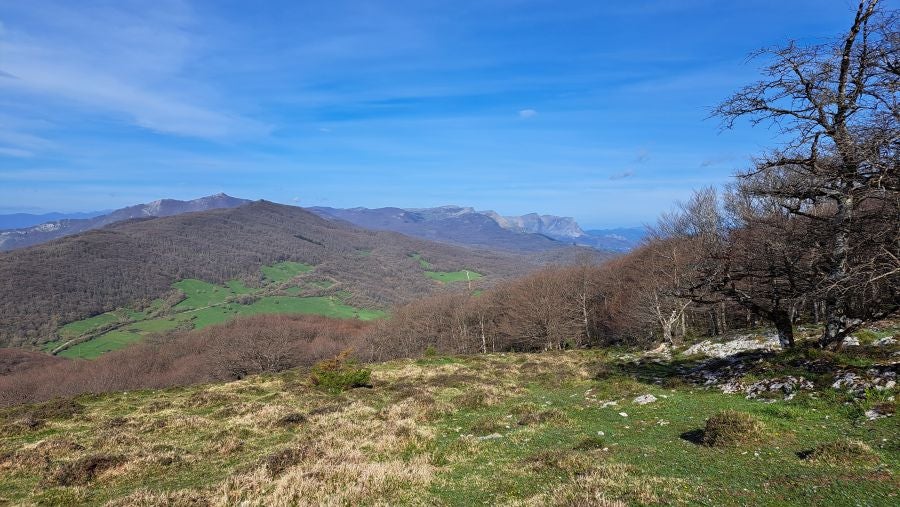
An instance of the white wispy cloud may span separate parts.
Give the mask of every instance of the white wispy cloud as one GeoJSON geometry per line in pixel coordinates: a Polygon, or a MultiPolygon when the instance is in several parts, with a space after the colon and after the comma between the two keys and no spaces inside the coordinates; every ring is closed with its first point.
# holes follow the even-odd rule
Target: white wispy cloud
{"type": "Polygon", "coordinates": [[[533,117],[537,115],[539,113],[534,109],[523,109],[518,112],[519,117],[523,119],[528,119],[533,117]]]}
{"type": "Polygon", "coordinates": [[[37,97],[53,102],[53,107],[74,108],[78,114],[103,114],[117,116],[127,123],[162,133],[213,139],[262,135],[268,132],[269,126],[221,106],[214,90],[194,82],[189,71],[192,60],[197,57],[201,44],[192,33],[190,9],[179,0],[140,5],[117,3],[88,8],[84,5],[53,3],[21,13],[21,26],[6,24],[0,32],[3,58],[0,62],[0,71],[6,75],[0,81],[0,90],[30,98],[37,97]]]}

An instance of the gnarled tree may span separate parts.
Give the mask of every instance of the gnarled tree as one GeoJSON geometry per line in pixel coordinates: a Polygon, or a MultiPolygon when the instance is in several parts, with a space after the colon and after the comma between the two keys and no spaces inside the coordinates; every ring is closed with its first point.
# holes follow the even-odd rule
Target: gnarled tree
{"type": "Polygon", "coordinates": [[[761,156],[753,168],[741,174],[747,194],[774,201],[789,214],[809,220],[808,232],[816,238],[815,296],[825,304],[825,330],[820,341],[824,346],[840,343],[845,336],[867,321],[894,313],[900,306],[897,289],[900,284],[900,246],[898,202],[898,169],[900,64],[898,14],[880,6],[878,0],[864,0],[860,1],[849,30],[837,40],[805,47],[792,42],[781,48],[761,50],[756,56],[770,59],[762,79],[745,87],[715,109],[714,114],[723,119],[723,126],[730,129],[739,118],[747,117],[755,124],[770,122],[779,127],[786,140],[784,147],[761,156]]]}

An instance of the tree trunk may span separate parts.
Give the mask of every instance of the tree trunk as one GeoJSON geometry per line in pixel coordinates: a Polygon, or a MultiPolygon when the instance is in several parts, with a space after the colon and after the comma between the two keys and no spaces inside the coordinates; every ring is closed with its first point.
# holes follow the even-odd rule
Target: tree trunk
{"type": "Polygon", "coordinates": [[[772,316],[772,320],[775,326],[781,346],[784,348],[793,348],[795,343],[794,340],[793,328],[789,313],[783,310],[777,312],[772,316]]]}
{"type": "Polygon", "coordinates": [[[831,257],[831,269],[828,277],[830,286],[825,301],[825,330],[820,340],[820,346],[825,347],[834,346],[842,341],[847,332],[847,320],[844,312],[845,304],[844,297],[837,288],[846,280],[849,251],[849,235],[848,226],[851,215],[853,200],[849,188],[845,188],[843,197],[837,200],[837,207],[833,222],[835,231],[831,257]]]}
{"type": "Polygon", "coordinates": [[[484,315],[480,313],[479,317],[479,321],[481,334],[482,348],[482,353],[487,354],[487,344],[484,325],[484,315]]]}

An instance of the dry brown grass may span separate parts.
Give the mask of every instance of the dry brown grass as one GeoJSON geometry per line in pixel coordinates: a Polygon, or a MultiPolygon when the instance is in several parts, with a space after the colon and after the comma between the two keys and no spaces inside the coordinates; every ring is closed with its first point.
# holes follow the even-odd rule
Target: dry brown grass
{"type": "Polygon", "coordinates": [[[576,476],[570,481],[555,487],[551,490],[522,502],[514,502],[510,505],[579,507],[584,506],[623,507],[636,504],[641,505],[669,504],[684,505],[689,503],[692,497],[689,484],[685,480],[642,475],[632,466],[620,464],[595,464],[590,470],[576,476]]]}

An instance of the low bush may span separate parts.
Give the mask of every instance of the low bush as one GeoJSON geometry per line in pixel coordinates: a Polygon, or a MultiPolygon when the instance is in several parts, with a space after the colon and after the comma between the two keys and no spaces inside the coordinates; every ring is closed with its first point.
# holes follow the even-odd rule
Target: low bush
{"type": "Polygon", "coordinates": [[[350,357],[351,352],[349,349],[342,352],[333,358],[321,361],[315,364],[311,370],[310,379],[314,385],[331,392],[338,392],[360,387],[371,387],[371,370],[360,366],[355,360],[350,357]]]}
{"type": "Polygon", "coordinates": [[[707,419],[701,442],[708,447],[730,447],[749,443],[758,440],[762,433],[762,424],[749,414],[731,410],[724,410],[707,419]]]}

